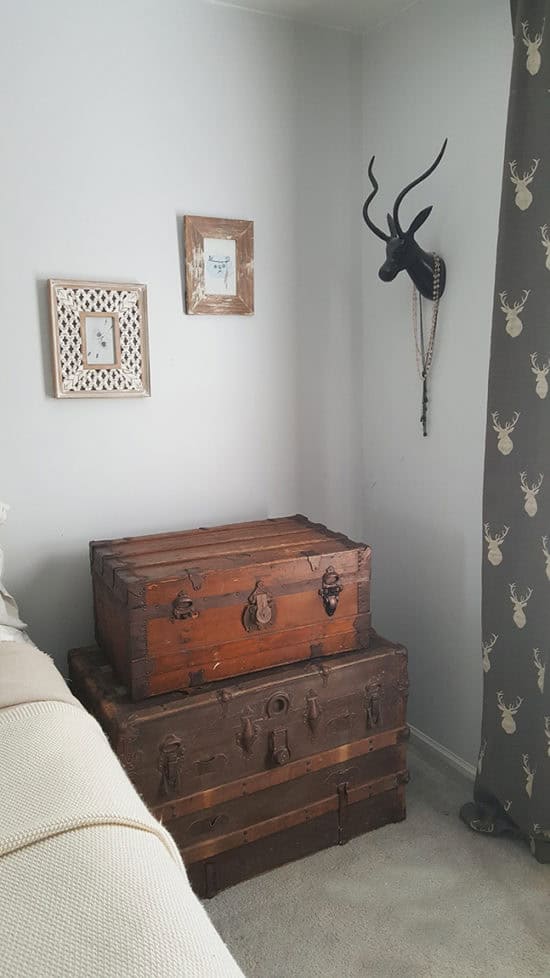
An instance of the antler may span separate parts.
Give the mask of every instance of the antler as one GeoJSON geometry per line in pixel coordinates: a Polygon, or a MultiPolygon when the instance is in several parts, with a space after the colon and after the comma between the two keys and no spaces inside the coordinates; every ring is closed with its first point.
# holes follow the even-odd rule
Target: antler
{"type": "Polygon", "coordinates": [[[521,23],[522,28],[523,40],[524,45],[528,48],[530,45],[534,45],[538,48],[541,45],[544,33],[545,25],[545,18],[542,25],[542,29],[540,33],[536,33],[534,38],[532,41],[527,31],[528,25],[527,20],[521,23]]]}
{"type": "Polygon", "coordinates": [[[533,589],[529,587],[527,588],[527,592],[518,596],[517,591],[517,584],[510,584],[511,599],[515,605],[519,605],[522,609],[528,602],[533,593],[533,589]]]}
{"type": "Polygon", "coordinates": [[[542,547],[543,553],[546,558],[550,558],[549,542],[549,537],[546,535],[542,537],[542,547]]]}
{"type": "Polygon", "coordinates": [[[544,667],[545,664],[541,661],[540,654],[541,656],[541,650],[537,648],[533,649],[534,656],[534,660],[536,667],[540,669],[544,667]]]}
{"type": "Polygon", "coordinates": [[[501,308],[503,312],[512,312],[516,313],[522,311],[526,301],[530,293],[530,290],[522,290],[522,298],[514,303],[513,306],[509,306],[507,299],[507,291],[500,292],[499,297],[501,304],[501,308]]]}
{"type": "Polygon", "coordinates": [[[372,184],[373,189],[367,198],[363,207],[363,217],[369,229],[385,242],[390,240],[389,236],[374,224],[368,213],[368,209],[370,204],[378,192],[379,186],[377,181],[374,175],[373,168],[375,157],[374,155],[370,161],[368,169],[368,174],[372,184]]]}
{"type": "Polygon", "coordinates": [[[544,477],[543,473],[539,473],[539,481],[529,486],[526,480],[526,472],[520,473],[521,487],[526,494],[530,494],[537,495],[541,488],[544,477]]]}
{"type": "Polygon", "coordinates": [[[533,162],[529,171],[524,171],[522,176],[520,177],[517,171],[517,161],[513,160],[508,163],[510,169],[511,179],[516,186],[521,184],[526,185],[531,182],[540,162],[540,158],[533,158],[533,162]]]}
{"type": "Polygon", "coordinates": [[[529,754],[523,754],[522,759],[523,769],[526,774],[533,775],[537,769],[531,770],[529,764],[529,754]]]}
{"type": "Polygon", "coordinates": [[[522,183],[530,183],[539,165],[540,159],[533,158],[533,163],[530,170],[528,172],[524,172],[522,179],[522,183]]]}
{"type": "Polygon", "coordinates": [[[533,593],[533,589],[529,587],[527,589],[527,593],[523,595],[518,596],[517,591],[517,584],[509,584],[510,589],[511,599],[513,604],[519,606],[523,608],[528,602],[533,593]]]}
{"type": "Polygon", "coordinates": [[[484,524],[484,536],[485,540],[488,544],[493,543],[498,543],[499,545],[503,542],[507,535],[509,531],[509,526],[504,525],[503,531],[492,536],[490,532],[490,525],[488,522],[484,524]]]}
{"type": "Polygon", "coordinates": [[[446,148],[448,140],[445,139],[441,149],[433,164],[417,178],[408,185],[401,191],[396,199],[393,210],[393,219],[396,229],[400,236],[404,236],[398,217],[399,208],[403,200],[407,193],[431,175],[440,163],[446,148]]]}
{"type": "Polygon", "coordinates": [[[482,642],[482,647],[483,651],[488,652],[492,651],[498,639],[498,634],[497,636],[494,632],[488,642],[482,642]]]}
{"type": "Polygon", "coordinates": [[[542,374],[546,376],[550,370],[550,360],[546,361],[540,368],[538,365],[538,353],[530,353],[530,357],[532,365],[532,372],[536,374],[542,374]]]}
{"type": "Polygon", "coordinates": [[[495,410],[491,415],[493,422],[493,428],[498,434],[503,432],[508,433],[514,430],[516,424],[520,417],[520,413],[516,411],[511,421],[505,422],[504,427],[501,426],[499,422],[499,412],[495,410]]]}
{"type": "Polygon", "coordinates": [[[547,224],[540,227],[542,243],[546,245],[550,245],[550,240],[548,236],[548,231],[549,229],[547,224]]]}
{"type": "Polygon", "coordinates": [[[516,700],[515,704],[506,705],[503,700],[503,695],[502,691],[497,691],[497,701],[499,708],[502,712],[507,712],[513,714],[517,713],[520,707],[523,702],[523,698],[518,696],[516,700]]]}

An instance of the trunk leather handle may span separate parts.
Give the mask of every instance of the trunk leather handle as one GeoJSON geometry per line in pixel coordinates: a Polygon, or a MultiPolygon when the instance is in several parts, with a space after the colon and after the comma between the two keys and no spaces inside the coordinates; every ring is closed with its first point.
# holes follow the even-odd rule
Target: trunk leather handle
{"type": "Polygon", "coordinates": [[[382,721],[381,696],[381,689],[379,684],[374,684],[366,687],[366,723],[367,729],[371,729],[380,726],[382,721]]]}

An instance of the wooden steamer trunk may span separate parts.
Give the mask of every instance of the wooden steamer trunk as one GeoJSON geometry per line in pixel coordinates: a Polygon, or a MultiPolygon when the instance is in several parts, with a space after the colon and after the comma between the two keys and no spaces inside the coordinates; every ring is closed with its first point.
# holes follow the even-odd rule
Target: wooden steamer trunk
{"type": "Polygon", "coordinates": [[[204,688],[165,694],[135,705],[98,649],[74,650],[68,658],[73,691],[102,724],[113,747],[147,804],[171,831],[180,848],[194,888],[201,896],[210,896],[219,889],[323,847],[344,842],[352,836],[405,817],[407,661],[405,649],[373,636],[369,649],[333,657],[287,665],[225,684],[219,682],[204,688]]]}
{"type": "Polygon", "coordinates": [[[370,548],[308,521],[305,517],[298,516],[191,531],[90,543],[97,642],[110,658],[134,700],[244,674],[311,657],[315,658],[368,646],[370,630],[370,548]]]}

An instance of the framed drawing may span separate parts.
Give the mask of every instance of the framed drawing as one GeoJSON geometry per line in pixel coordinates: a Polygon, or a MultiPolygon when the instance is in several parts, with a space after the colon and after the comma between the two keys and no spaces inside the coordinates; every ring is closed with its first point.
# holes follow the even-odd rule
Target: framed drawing
{"type": "Polygon", "coordinates": [[[146,289],[145,285],[59,280],[49,280],[54,387],[56,397],[95,397],[146,396],[150,395],[146,289]]]}
{"type": "Polygon", "coordinates": [[[185,216],[184,227],[186,298],[186,313],[191,314],[252,314],[254,310],[254,226],[252,221],[218,219],[205,217],[185,216]]]}

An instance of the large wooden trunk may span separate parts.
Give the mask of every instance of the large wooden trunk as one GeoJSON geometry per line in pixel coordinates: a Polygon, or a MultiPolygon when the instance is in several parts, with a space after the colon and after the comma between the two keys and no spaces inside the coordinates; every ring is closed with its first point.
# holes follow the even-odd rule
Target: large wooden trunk
{"type": "Polygon", "coordinates": [[[191,531],[90,543],[97,642],[110,658],[134,700],[261,670],[285,663],[347,651],[368,645],[370,628],[370,548],[308,521],[305,517],[298,516],[191,531]]]}
{"type": "Polygon", "coordinates": [[[374,636],[368,650],[280,667],[238,680],[178,693],[169,693],[135,705],[98,648],[75,650],[68,655],[72,690],[103,725],[113,747],[144,800],[175,836],[197,892],[206,896],[234,882],[327,845],[345,841],[349,836],[404,817],[406,716],[408,682],[406,649],[374,636]]]}

